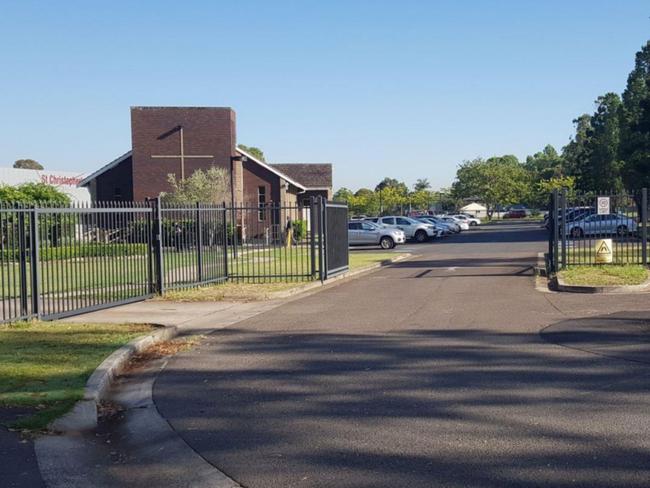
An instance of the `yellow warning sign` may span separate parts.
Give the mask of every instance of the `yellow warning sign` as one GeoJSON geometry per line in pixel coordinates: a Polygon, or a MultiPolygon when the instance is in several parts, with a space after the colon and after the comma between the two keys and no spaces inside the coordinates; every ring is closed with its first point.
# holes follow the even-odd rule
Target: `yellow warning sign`
{"type": "Polygon", "coordinates": [[[596,253],[595,256],[595,260],[596,264],[611,263],[613,259],[612,243],[612,239],[600,239],[596,241],[595,246],[596,253]]]}

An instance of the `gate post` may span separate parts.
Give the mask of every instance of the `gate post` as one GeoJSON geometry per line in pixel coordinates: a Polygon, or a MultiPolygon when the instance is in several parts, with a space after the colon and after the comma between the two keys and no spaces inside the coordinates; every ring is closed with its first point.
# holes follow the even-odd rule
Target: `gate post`
{"type": "Polygon", "coordinates": [[[222,228],[223,238],[223,254],[224,276],[227,281],[229,277],[228,264],[228,234],[227,227],[228,223],[227,214],[226,202],[224,200],[223,205],[223,211],[221,215],[223,222],[222,228]]]}
{"type": "Polygon", "coordinates": [[[553,257],[552,263],[553,271],[556,272],[559,270],[559,241],[558,236],[559,226],[561,225],[559,217],[559,193],[557,189],[553,189],[553,227],[552,231],[553,247],[553,257]]]}
{"type": "Polygon", "coordinates": [[[196,233],[197,256],[197,277],[199,282],[203,282],[203,248],[202,227],[201,206],[200,202],[196,202],[196,227],[197,235],[196,233]]]}
{"type": "Polygon", "coordinates": [[[38,219],[38,210],[36,205],[33,205],[30,217],[30,258],[31,280],[31,296],[32,308],[31,313],[39,320],[41,316],[40,303],[40,245],[38,219]]]}
{"type": "MultiPolygon", "coordinates": [[[[562,240],[561,249],[561,260],[560,269],[564,269],[566,267],[567,257],[566,259],[567,247],[567,242],[566,227],[565,223],[567,211],[567,189],[563,187],[561,195],[561,213],[563,225],[559,229],[560,236],[562,240]]],[[[557,220],[560,222],[560,219],[557,220]]]]}
{"type": "Polygon", "coordinates": [[[648,198],[647,192],[647,188],[644,187],[642,190],[642,203],[641,214],[642,236],[642,260],[643,266],[647,266],[647,247],[648,243],[647,228],[648,221],[647,220],[648,198]]]}
{"type": "Polygon", "coordinates": [[[28,292],[27,269],[27,247],[25,227],[25,207],[22,205],[17,205],[18,213],[18,236],[19,258],[19,274],[20,296],[20,315],[24,317],[28,315],[28,292]]]}
{"type": "Polygon", "coordinates": [[[326,207],[323,201],[323,197],[318,197],[318,229],[319,251],[319,277],[322,283],[327,278],[326,265],[326,247],[324,226],[326,223],[326,207]]]}
{"type": "Polygon", "coordinates": [[[153,247],[154,261],[153,290],[156,293],[162,295],[164,291],[164,286],[163,275],[164,271],[163,260],[163,241],[162,218],[162,210],[160,197],[156,197],[154,200],[153,213],[153,226],[150,242],[153,247]]]}
{"type": "Polygon", "coordinates": [[[315,209],[316,211],[315,200],[313,196],[310,199],[310,209],[309,213],[310,217],[310,246],[311,268],[311,273],[312,279],[316,274],[316,233],[317,227],[316,216],[315,209]]]}

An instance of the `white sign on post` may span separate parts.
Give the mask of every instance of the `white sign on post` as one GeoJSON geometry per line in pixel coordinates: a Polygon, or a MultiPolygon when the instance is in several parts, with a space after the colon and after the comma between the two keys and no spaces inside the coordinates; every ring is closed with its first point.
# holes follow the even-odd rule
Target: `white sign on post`
{"type": "Polygon", "coordinates": [[[610,197],[598,197],[597,200],[597,214],[599,215],[610,214],[610,197]]]}

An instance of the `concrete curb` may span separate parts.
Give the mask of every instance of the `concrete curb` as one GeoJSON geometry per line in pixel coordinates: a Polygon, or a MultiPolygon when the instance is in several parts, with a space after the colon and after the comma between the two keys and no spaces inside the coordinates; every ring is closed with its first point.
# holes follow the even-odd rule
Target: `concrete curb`
{"type": "Polygon", "coordinates": [[[539,252],[537,258],[537,263],[534,269],[536,276],[544,277],[548,277],[548,273],[546,263],[546,253],[542,252],[539,252]]]}
{"type": "Polygon", "coordinates": [[[555,291],[572,293],[597,294],[614,294],[637,293],[641,293],[650,291],[650,279],[638,285],[605,286],[568,285],[560,278],[556,276],[553,280],[553,288],[555,291]]]}
{"type": "Polygon", "coordinates": [[[393,258],[384,260],[378,263],[352,271],[346,272],[331,278],[323,282],[318,281],[284,291],[274,292],[269,294],[268,299],[279,299],[288,298],[320,288],[324,288],[348,279],[351,279],[397,262],[405,260],[413,256],[413,253],[405,253],[393,258]]]}
{"type": "Polygon", "coordinates": [[[174,326],[162,326],[162,327],[145,336],[133,340],[115,351],[102,362],[92,374],[86,384],[83,399],[77,402],[71,411],[51,423],[48,427],[51,431],[59,433],[77,432],[94,429],[97,425],[98,417],[98,404],[105,399],[112,383],[134,355],[157,343],[169,340],[178,335],[178,329],[174,326]]]}

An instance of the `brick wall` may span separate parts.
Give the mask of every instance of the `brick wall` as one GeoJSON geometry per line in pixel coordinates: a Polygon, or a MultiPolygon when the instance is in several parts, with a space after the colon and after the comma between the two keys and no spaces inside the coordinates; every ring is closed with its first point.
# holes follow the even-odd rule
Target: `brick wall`
{"type": "Polygon", "coordinates": [[[219,166],[230,172],[230,159],[235,153],[236,129],[236,119],[234,111],[229,108],[207,107],[131,107],[132,151],[133,199],[138,200],[156,196],[161,192],[170,190],[167,180],[169,174],[175,174],[178,179],[181,175],[180,158],[152,159],[151,155],[180,155],[180,133],[175,128],[182,124],[184,131],[184,147],[186,155],[212,155],[210,159],[185,159],[185,176],[189,177],[197,168],[206,169],[212,166],[219,166]]]}

